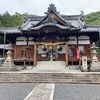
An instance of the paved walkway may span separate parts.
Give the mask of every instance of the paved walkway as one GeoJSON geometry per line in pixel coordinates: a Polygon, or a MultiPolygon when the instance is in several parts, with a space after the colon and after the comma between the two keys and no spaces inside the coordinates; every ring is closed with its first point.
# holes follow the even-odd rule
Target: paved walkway
{"type": "Polygon", "coordinates": [[[0,83],[0,100],[24,100],[24,99],[34,88],[37,84],[35,83],[0,83]]]}
{"type": "Polygon", "coordinates": [[[55,84],[57,85],[51,84],[40,84],[36,86],[35,89],[23,100],[100,100],[100,94],[99,96],[100,92],[100,85],[95,85],[91,84],[93,85],[87,84],[55,84]]]}
{"type": "Polygon", "coordinates": [[[100,84],[72,84],[42,84],[26,83],[8,83],[4,84],[0,84],[0,100],[100,100],[100,84]]]}
{"type": "Polygon", "coordinates": [[[35,87],[35,89],[23,100],[53,100],[54,86],[54,84],[40,84],[35,87]]]}

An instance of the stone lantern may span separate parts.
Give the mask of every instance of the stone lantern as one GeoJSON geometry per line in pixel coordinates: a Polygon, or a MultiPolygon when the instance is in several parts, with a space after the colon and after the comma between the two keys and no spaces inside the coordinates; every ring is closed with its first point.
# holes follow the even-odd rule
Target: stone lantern
{"type": "Polygon", "coordinates": [[[89,70],[92,71],[100,71],[100,63],[98,59],[97,58],[97,49],[98,49],[100,48],[96,46],[94,42],[93,41],[91,48],[90,49],[92,53],[92,57],[90,67],[89,65],[89,70]]]}
{"type": "Polygon", "coordinates": [[[13,49],[11,44],[9,44],[9,45],[6,49],[9,51],[5,54],[7,54],[7,56],[5,60],[3,65],[1,66],[3,66],[2,70],[7,71],[15,71],[16,70],[15,65],[12,58],[12,51],[13,49]]]}

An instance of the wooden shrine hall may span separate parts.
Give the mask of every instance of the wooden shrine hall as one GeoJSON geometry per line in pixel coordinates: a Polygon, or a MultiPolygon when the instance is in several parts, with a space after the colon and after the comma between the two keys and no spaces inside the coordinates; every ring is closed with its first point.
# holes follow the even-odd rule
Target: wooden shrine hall
{"type": "Polygon", "coordinates": [[[13,56],[14,62],[22,62],[23,59],[27,61],[30,60],[30,63],[33,62],[33,65],[36,66],[38,61],[64,61],[66,62],[66,66],[68,66],[69,62],[78,62],[76,50],[78,49],[80,52],[81,57],[83,55],[87,56],[88,60],[88,62],[91,58],[91,53],[89,49],[92,43],[92,42],[96,42],[99,38],[99,34],[100,26],[92,26],[86,25],[83,12],[82,11],[80,15],[60,15],[60,14],[57,10],[54,4],[50,4],[47,10],[47,12],[45,12],[45,16],[25,16],[23,23],[23,24],[17,27],[5,28],[0,28],[0,36],[4,37],[5,33],[6,35],[6,39],[10,41],[11,44],[13,44],[14,49],[13,53],[15,54],[13,56]]]}

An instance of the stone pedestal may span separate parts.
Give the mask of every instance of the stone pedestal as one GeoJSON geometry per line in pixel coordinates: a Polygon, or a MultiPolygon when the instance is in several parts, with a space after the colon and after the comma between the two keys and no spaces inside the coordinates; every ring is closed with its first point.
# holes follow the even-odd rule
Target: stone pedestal
{"type": "Polygon", "coordinates": [[[100,63],[95,55],[92,59],[92,61],[90,65],[90,69],[88,70],[93,71],[97,71],[95,72],[100,71],[100,63]]]}
{"type": "Polygon", "coordinates": [[[6,60],[2,66],[4,67],[0,68],[0,71],[16,71],[16,69],[15,64],[11,61],[7,61],[6,63],[6,60]]]}
{"type": "Polygon", "coordinates": [[[89,67],[89,71],[94,71],[95,72],[100,71],[100,63],[98,59],[97,58],[97,51],[96,50],[100,48],[98,46],[97,48],[94,42],[92,43],[92,47],[89,49],[92,50],[92,58],[91,63],[89,67]]]}
{"type": "Polygon", "coordinates": [[[8,56],[3,65],[2,64],[2,68],[0,68],[0,71],[16,71],[16,68],[14,63],[10,55],[8,54],[12,52],[9,51],[7,52],[8,56]]]}
{"type": "Polygon", "coordinates": [[[4,63],[3,65],[2,63],[2,68],[0,68],[0,71],[16,71],[16,68],[14,63],[12,59],[12,50],[11,52],[12,48],[10,48],[12,47],[8,48],[7,57],[4,63]]]}

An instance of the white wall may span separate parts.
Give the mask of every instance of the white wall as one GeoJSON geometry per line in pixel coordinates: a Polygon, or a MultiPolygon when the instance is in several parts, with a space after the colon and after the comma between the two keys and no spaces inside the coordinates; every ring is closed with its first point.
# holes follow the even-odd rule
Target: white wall
{"type": "Polygon", "coordinates": [[[88,36],[82,36],[78,37],[78,44],[90,44],[90,37],[88,36]]]}
{"type": "Polygon", "coordinates": [[[28,40],[28,45],[34,45],[33,38],[34,37],[29,37],[28,40]]]}
{"type": "Polygon", "coordinates": [[[73,36],[71,36],[69,37],[70,41],[69,39],[68,44],[77,44],[77,37],[73,36]]]}
{"type": "MultiPolygon", "coordinates": [[[[27,45],[27,38],[25,37],[18,37],[16,40],[16,45],[27,45]]],[[[33,38],[34,37],[29,37],[28,40],[28,45],[34,45],[33,38]]]]}
{"type": "Polygon", "coordinates": [[[18,37],[16,40],[16,45],[27,45],[27,38],[25,37],[18,37]]]}
{"type": "Polygon", "coordinates": [[[16,41],[16,45],[27,45],[27,41],[16,41]]]}

